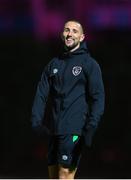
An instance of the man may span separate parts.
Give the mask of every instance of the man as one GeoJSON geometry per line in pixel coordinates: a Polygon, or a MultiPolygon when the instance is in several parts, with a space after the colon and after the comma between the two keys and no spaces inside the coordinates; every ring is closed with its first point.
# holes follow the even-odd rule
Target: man
{"type": "Polygon", "coordinates": [[[92,138],[97,127],[104,110],[104,90],[101,72],[100,68],[97,62],[89,55],[84,39],[85,37],[82,26],[79,22],[72,20],[65,23],[64,28],[62,35],[62,39],[64,44],[64,49],[63,54],[52,60],[45,68],[42,74],[40,82],[38,83],[37,90],[32,109],[32,125],[33,129],[39,131],[37,132],[43,131],[43,133],[46,128],[42,123],[44,116],[46,104],[49,95],[49,93],[52,101],[52,110],[50,116],[51,127],[50,128],[50,139],[48,155],[48,162],[49,178],[70,179],[74,179],[80,158],[82,149],[84,145],[91,146],[92,138]]]}

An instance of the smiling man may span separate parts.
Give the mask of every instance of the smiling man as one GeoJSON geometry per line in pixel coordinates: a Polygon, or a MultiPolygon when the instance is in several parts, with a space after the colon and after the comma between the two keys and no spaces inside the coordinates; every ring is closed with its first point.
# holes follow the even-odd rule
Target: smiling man
{"type": "Polygon", "coordinates": [[[80,23],[71,21],[70,21],[66,23],[64,28],[63,35],[63,40],[68,50],[72,52],[78,48],[79,48],[80,44],[80,42],[82,42],[84,40],[85,36],[83,32],[83,29],[80,23]]]}
{"type": "Polygon", "coordinates": [[[64,43],[64,49],[63,53],[56,58],[53,58],[47,65],[43,71],[41,78],[38,84],[34,101],[32,109],[32,128],[38,133],[42,132],[43,134],[46,129],[44,124],[45,118],[44,120],[45,109],[48,97],[50,95],[52,102],[50,117],[49,119],[51,124],[50,129],[48,153],[48,164],[49,178],[64,179],[74,179],[83,149],[85,145],[90,146],[92,142],[92,138],[104,111],[104,89],[101,71],[100,67],[96,61],[91,57],[87,49],[86,44],[84,41],[85,36],[83,30],[82,25],[76,21],[72,20],[65,23],[62,35],[63,45],[64,43]]]}

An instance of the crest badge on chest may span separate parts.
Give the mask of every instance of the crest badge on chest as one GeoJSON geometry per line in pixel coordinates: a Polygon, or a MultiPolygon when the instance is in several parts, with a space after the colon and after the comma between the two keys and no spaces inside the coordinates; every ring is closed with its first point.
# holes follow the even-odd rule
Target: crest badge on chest
{"type": "Polygon", "coordinates": [[[75,66],[72,68],[72,72],[74,76],[78,76],[81,72],[82,71],[82,67],[80,66],[75,66]]]}

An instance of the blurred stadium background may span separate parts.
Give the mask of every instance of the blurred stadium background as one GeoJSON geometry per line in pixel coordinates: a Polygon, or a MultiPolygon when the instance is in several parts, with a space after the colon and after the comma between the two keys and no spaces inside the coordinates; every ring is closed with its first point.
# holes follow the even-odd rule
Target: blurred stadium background
{"type": "Polygon", "coordinates": [[[1,139],[0,144],[0,178],[47,178],[47,171],[46,160],[47,146],[48,142],[47,137],[43,138],[36,137],[32,138],[30,124],[30,119],[32,103],[36,88],[37,83],[40,78],[41,73],[44,67],[58,52],[61,44],[60,35],[64,22],[70,19],[75,19],[81,22],[84,26],[87,41],[90,52],[100,65],[102,70],[106,95],[106,105],[105,112],[95,136],[93,145],[90,150],[85,150],[77,174],[77,178],[131,178],[131,173],[130,169],[131,159],[131,98],[130,94],[131,90],[131,24],[131,0],[38,0],[0,0],[0,84],[1,82],[0,91],[0,135],[1,139]]]}

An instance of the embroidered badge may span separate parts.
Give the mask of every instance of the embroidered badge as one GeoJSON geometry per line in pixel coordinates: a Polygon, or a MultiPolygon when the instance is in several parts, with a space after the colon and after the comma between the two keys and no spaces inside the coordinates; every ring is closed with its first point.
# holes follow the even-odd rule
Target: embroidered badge
{"type": "Polygon", "coordinates": [[[73,137],[73,142],[75,142],[78,138],[77,134],[76,136],[75,134],[73,137]]]}
{"type": "Polygon", "coordinates": [[[69,159],[68,158],[68,156],[66,155],[62,155],[62,159],[65,160],[69,159]]]}
{"type": "Polygon", "coordinates": [[[53,69],[53,74],[56,74],[58,71],[58,69],[56,68],[53,69]]]}
{"type": "Polygon", "coordinates": [[[74,76],[78,76],[81,72],[82,71],[82,67],[80,66],[75,66],[74,68],[73,66],[72,72],[74,76]]]}

